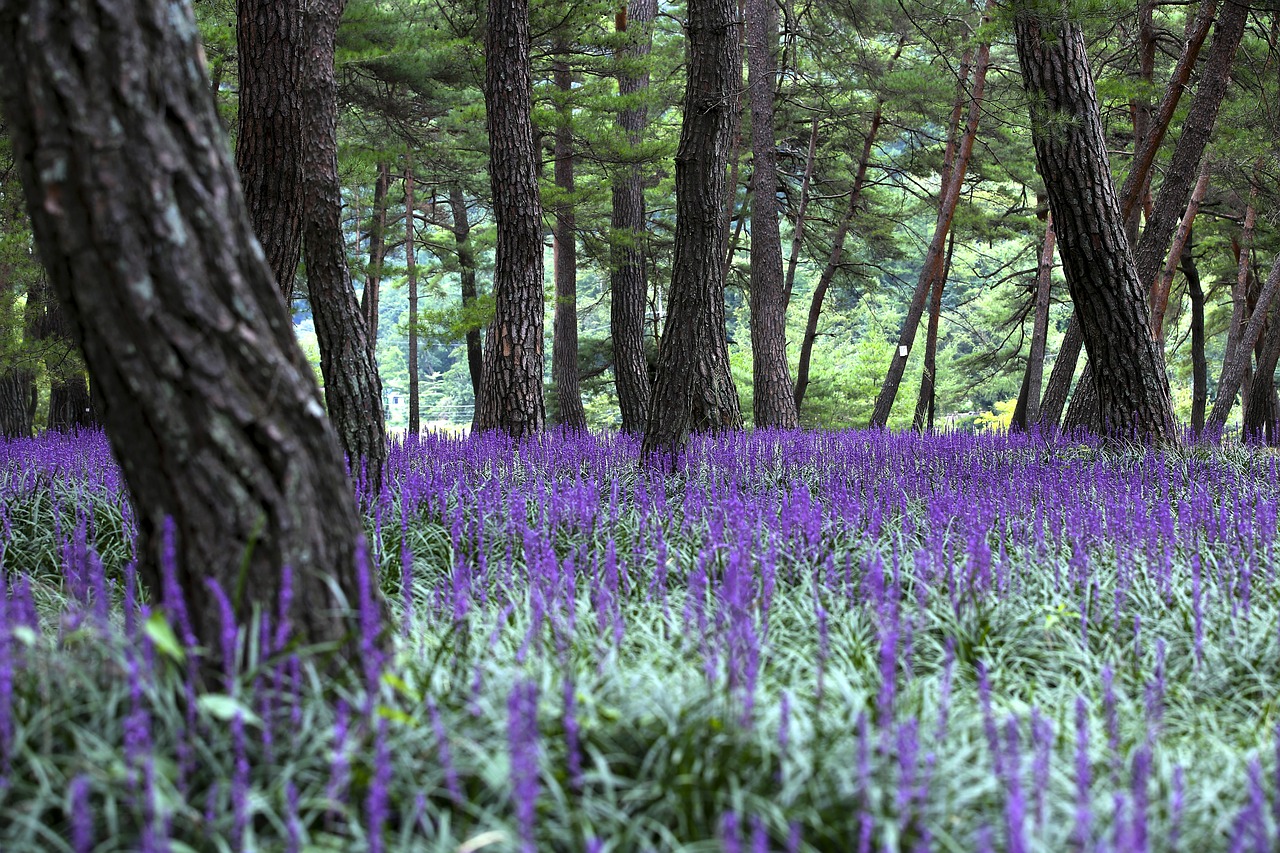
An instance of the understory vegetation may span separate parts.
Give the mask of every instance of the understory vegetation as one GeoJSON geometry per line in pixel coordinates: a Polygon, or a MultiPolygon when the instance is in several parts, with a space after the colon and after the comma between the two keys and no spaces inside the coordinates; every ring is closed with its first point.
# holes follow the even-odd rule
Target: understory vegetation
{"type": "MultiPolygon", "coordinates": [[[[307,850],[436,851],[1269,850],[1279,845],[1280,600],[1274,540],[1280,491],[1276,456],[1247,448],[1107,451],[1088,443],[1034,436],[759,431],[697,440],[667,467],[644,465],[627,437],[550,434],[531,441],[430,436],[395,446],[382,492],[366,495],[369,579],[379,581],[385,606],[359,601],[364,628],[358,665],[339,670],[329,650],[299,647],[273,613],[224,629],[222,657],[239,663],[196,684],[197,656],[173,596],[144,601],[130,567],[134,529],[120,477],[101,434],[47,435],[0,445],[0,776],[0,848],[9,851],[307,850]]],[[[231,591],[208,589],[230,611],[231,591]]]]}

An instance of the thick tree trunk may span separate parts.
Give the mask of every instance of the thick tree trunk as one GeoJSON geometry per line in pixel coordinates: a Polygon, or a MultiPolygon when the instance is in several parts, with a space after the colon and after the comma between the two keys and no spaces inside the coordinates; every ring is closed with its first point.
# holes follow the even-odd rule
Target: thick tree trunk
{"type": "Polygon", "coordinates": [[[775,0],[749,0],[747,10],[748,82],[753,153],[753,173],[750,294],[753,373],[753,414],[756,427],[796,428],[798,420],[786,351],[786,297],[776,188],[778,184],[774,115],[778,26],[775,0]]]}
{"type": "Polygon", "coordinates": [[[1149,441],[1177,441],[1169,389],[1161,356],[1148,330],[1145,287],[1131,256],[1110,171],[1096,96],[1080,24],[1067,16],[1066,9],[1042,18],[1024,3],[1015,9],[1017,50],[1030,100],[1032,132],[1039,170],[1047,186],[1061,258],[1098,385],[1103,435],[1122,438],[1136,435],[1149,441]]]}
{"type": "Polygon", "coordinates": [[[726,229],[722,212],[725,195],[725,171],[733,118],[732,88],[741,77],[741,49],[735,26],[733,0],[690,0],[688,7],[688,68],[681,135],[674,168],[677,203],[672,280],[659,352],[657,377],[651,398],[643,447],[646,455],[665,450],[674,457],[692,432],[738,429],[742,423],[737,392],[729,368],[726,336],[723,271],[720,264],[726,229]]]}
{"type": "Polygon", "coordinates": [[[810,186],[816,160],[816,153],[819,134],[819,120],[816,116],[811,123],[810,137],[804,172],[801,180],[800,195],[793,228],[792,242],[786,270],[784,285],[784,302],[789,305],[807,221],[807,213],[810,196],[810,186]]]}
{"type": "Polygon", "coordinates": [[[1051,212],[1047,218],[1042,251],[1039,260],[1035,301],[1035,312],[1031,343],[1022,385],[1011,423],[1012,430],[1025,432],[1040,421],[1040,400],[1042,388],[1043,366],[1047,342],[1055,237],[1051,212]]]}
{"type": "Polygon", "coordinates": [[[554,277],[556,298],[553,318],[552,380],[556,393],[556,419],[559,424],[572,430],[585,431],[587,426],[581,395],[578,360],[576,201],[573,196],[575,189],[572,117],[572,92],[573,76],[568,63],[568,44],[557,45],[558,57],[553,65],[553,75],[559,101],[554,143],[554,180],[558,191],[558,202],[554,213],[553,242],[554,277]]]}
{"type": "Polygon", "coordinates": [[[6,439],[29,438],[33,431],[36,396],[36,388],[32,371],[24,366],[15,366],[0,372],[0,436],[6,439]]]}
{"type": "Polygon", "coordinates": [[[476,282],[476,259],[470,240],[470,226],[468,208],[461,184],[453,184],[450,188],[449,196],[456,253],[459,265],[461,299],[464,317],[467,324],[465,336],[469,374],[473,392],[473,430],[476,426],[475,413],[478,409],[483,363],[480,326],[476,325],[474,315],[478,296],[476,282]]]}
{"type": "Polygon", "coordinates": [[[45,282],[39,295],[42,308],[37,336],[46,350],[45,361],[50,377],[50,398],[45,428],[64,432],[98,426],[97,418],[79,356],[70,352],[75,346],[73,332],[59,303],[45,282]]]}
{"type": "Polygon", "coordinates": [[[88,385],[84,376],[78,373],[67,377],[55,379],[51,382],[49,408],[46,423],[46,429],[66,432],[81,429],[89,429],[98,426],[88,385]]]}
{"type": "Polygon", "coordinates": [[[307,45],[306,22],[300,0],[236,0],[239,83],[237,115],[236,162],[250,219],[287,306],[291,304],[303,237],[304,198],[302,145],[306,115],[302,99],[304,66],[301,60],[307,45]]]}
{"type": "Polygon", "coordinates": [[[942,275],[935,280],[930,296],[923,370],[921,383],[913,419],[913,429],[917,432],[933,431],[936,397],[936,360],[942,295],[951,267],[955,241],[954,230],[948,237],[947,253],[942,275]]]}
{"type": "MultiPolygon", "coordinates": [[[[878,97],[849,192],[845,213],[837,227],[827,261],[812,294],[804,334],[801,341],[794,394],[798,414],[802,407],[808,384],[812,355],[817,335],[817,329],[826,295],[842,262],[844,245],[851,226],[858,212],[871,156],[883,118],[884,97],[878,97]]],[[[885,71],[890,71],[905,46],[905,39],[901,39],[885,71]]]]}
{"type": "Polygon", "coordinates": [[[139,575],[158,601],[163,563],[171,564],[197,641],[212,660],[219,654],[222,620],[207,582],[220,582],[243,621],[256,609],[274,615],[281,608],[282,565],[293,569],[287,614],[302,645],[335,643],[348,650],[355,625],[348,603],[358,602],[356,544],[364,536],[336,436],[324,416],[318,389],[251,226],[201,62],[197,28],[190,8],[152,0],[63,2],[0,3],[0,84],[36,239],[57,296],[84,352],[109,437],[135,506],[139,575]]]}
{"type": "Polygon", "coordinates": [[[407,346],[408,400],[408,434],[416,436],[421,432],[420,415],[420,383],[418,357],[418,289],[417,262],[415,180],[411,160],[407,159],[403,176],[405,200],[405,229],[406,281],[408,308],[407,346]]]}
{"type": "Polygon", "coordinates": [[[644,325],[648,288],[644,250],[646,216],[642,167],[636,158],[648,126],[648,110],[644,100],[649,86],[648,57],[651,49],[652,27],[657,11],[657,0],[631,0],[628,17],[622,18],[623,30],[631,34],[627,46],[618,52],[619,71],[618,78],[619,96],[625,100],[618,117],[619,130],[625,139],[627,157],[612,182],[612,212],[610,324],[615,381],[624,431],[634,435],[643,433],[651,390],[651,381],[644,349],[644,325]]]}
{"type": "Polygon", "coordinates": [[[494,277],[495,315],[484,345],[484,367],[477,427],[481,430],[501,430],[514,437],[524,437],[543,431],[545,423],[543,338],[544,316],[542,215],[537,178],[538,157],[531,122],[532,91],[529,54],[530,45],[528,0],[489,0],[486,36],[485,100],[490,143],[490,172],[497,237],[494,277]]]}
{"type": "Polygon", "coordinates": [[[1244,408],[1242,434],[1246,439],[1255,441],[1264,440],[1269,445],[1275,445],[1280,438],[1280,408],[1276,401],[1275,372],[1280,356],[1280,320],[1273,310],[1257,351],[1257,366],[1251,379],[1247,384],[1247,403],[1244,408]]]}
{"type": "Polygon", "coordinates": [[[1207,364],[1205,352],[1205,330],[1204,325],[1205,299],[1198,270],[1192,252],[1192,241],[1189,233],[1188,239],[1184,242],[1181,255],[1181,267],[1186,280],[1191,309],[1192,379],[1193,383],[1191,421],[1194,434],[1200,434],[1204,429],[1207,400],[1207,364]]]}
{"type": "Polygon", "coordinates": [[[376,362],[377,338],[379,323],[380,288],[385,257],[385,239],[388,211],[388,197],[390,182],[390,165],[386,160],[377,162],[377,167],[369,241],[369,262],[360,307],[366,326],[370,357],[376,362]]]}
{"type": "MultiPolygon", "coordinates": [[[[981,42],[977,48],[974,63],[972,93],[969,98],[968,116],[964,131],[955,150],[953,164],[944,167],[941,195],[934,233],[926,254],[918,281],[901,328],[885,379],[877,397],[869,425],[874,428],[887,426],[890,415],[926,303],[926,299],[938,278],[942,276],[946,242],[958,204],[981,115],[985,84],[990,55],[990,42],[981,42]]],[[[994,5],[993,0],[988,0],[983,16],[983,25],[989,21],[994,5]]]]}
{"type": "Polygon", "coordinates": [[[366,479],[375,494],[380,487],[382,467],[387,451],[380,382],[360,306],[349,276],[341,218],[341,199],[337,155],[337,92],[334,63],[337,33],[345,0],[303,0],[308,20],[302,103],[306,111],[303,162],[305,207],[304,232],[309,295],[320,352],[327,409],[355,477],[366,479]]]}
{"type": "MultiPolygon", "coordinates": [[[[1234,347],[1228,354],[1217,385],[1218,395],[1206,421],[1205,433],[1213,438],[1220,435],[1254,355],[1254,349],[1280,292],[1280,255],[1276,255],[1269,276],[1258,297],[1255,308],[1234,347]]],[[[1275,364],[1272,360],[1269,370],[1262,370],[1266,365],[1260,364],[1258,373],[1266,372],[1274,376],[1275,364]]]]}

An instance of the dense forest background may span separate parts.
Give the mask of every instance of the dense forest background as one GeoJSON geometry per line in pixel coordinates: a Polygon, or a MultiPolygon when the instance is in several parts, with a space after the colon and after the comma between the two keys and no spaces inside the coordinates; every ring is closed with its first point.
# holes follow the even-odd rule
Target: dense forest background
{"type": "MultiPolygon", "coordinates": [[[[945,244],[944,279],[911,347],[888,425],[906,427],[929,400],[920,392],[930,348],[924,331],[936,311],[935,425],[966,428],[1009,424],[1032,350],[1037,287],[1048,207],[1035,159],[1010,20],[967,3],[782,0],[778,11],[774,114],[777,201],[787,279],[787,359],[795,379],[811,314],[818,314],[799,423],[825,428],[865,427],[898,347],[901,327],[939,227],[948,151],[965,129],[954,117],[973,109],[980,120],[945,244]],[[990,43],[984,86],[975,85],[974,48],[990,43]]],[[[376,351],[389,429],[408,428],[415,396],[421,428],[470,426],[475,405],[467,343],[488,323],[495,237],[484,104],[484,4],[449,0],[351,1],[346,6],[338,38],[339,146],[346,248],[353,281],[376,320],[376,351]]],[[[671,278],[675,199],[673,165],[680,129],[686,53],[682,4],[660,4],[653,19],[650,51],[635,51],[636,29],[616,2],[534,3],[531,24],[535,127],[545,228],[545,353],[549,419],[561,411],[552,363],[557,348],[573,347],[587,424],[595,430],[621,427],[610,333],[610,286],[617,246],[634,238],[616,228],[610,189],[628,169],[641,169],[646,223],[639,241],[648,300],[645,334],[653,366],[671,278]],[[557,269],[565,233],[573,234],[577,342],[556,341],[557,269]],[[621,113],[640,109],[648,119],[638,146],[618,128],[621,113]],[[638,91],[619,94],[619,79],[644,80],[638,91]]],[[[1163,340],[1176,414],[1185,423],[1192,414],[1194,294],[1201,292],[1209,401],[1231,336],[1253,310],[1277,249],[1277,97],[1280,93],[1277,18],[1253,13],[1230,71],[1230,86],[1204,159],[1193,228],[1170,262],[1163,340]]],[[[7,147],[0,151],[0,361],[5,433],[18,434],[68,416],[57,388],[84,387],[83,367],[57,322],[32,243],[7,147]]],[[[1182,51],[1199,3],[1094,3],[1082,8],[1115,184],[1120,185],[1182,51]]],[[[745,62],[729,167],[726,315],[731,365],[744,416],[750,423],[753,394],[750,299],[755,170],[745,62]]],[[[236,3],[195,2],[219,113],[232,135],[238,126],[236,3]]],[[[1049,377],[1071,315],[1070,297],[1055,268],[1042,375],[1049,377]]],[[[303,258],[292,304],[295,329],[319,376],[319,356],[303,258]]],[[[1183,97],[1158,156],[1145,207],[1162,182],[1192,99],[1183,97]]],[[[738,18],[749,22],[754,8],[742,0],[738,18]]]]}

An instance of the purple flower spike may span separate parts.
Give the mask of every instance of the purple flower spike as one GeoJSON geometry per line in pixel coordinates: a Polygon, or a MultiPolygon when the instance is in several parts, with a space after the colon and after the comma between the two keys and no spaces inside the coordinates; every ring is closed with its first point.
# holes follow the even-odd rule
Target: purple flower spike
{"type": "Polygon", "coordinates": [[[94,817],[89,800],[89,782],[85,776],[79,775],[72,781],[69,791],[70,808],[69,821],[71,825],[71,842],[74,853],[90,853],[93,846],[94,817]]]}
{"type": "Polygon", "coordinates": [[[539,792],[538,766],[537,685],[530,681],[517,683],[508,698],[508,740],[511,763],[511,780],[516,814],[520,832],[522,853],[535,853],[537,848],[534,836],[537,799],[539,792]]]}
{"type": "Polygon", "coordinates": [[[742,853],[742,847],[740,835],[739,816],[733,811],[728,811],[721,818],[721,836],[723,853],[742,853]]]}

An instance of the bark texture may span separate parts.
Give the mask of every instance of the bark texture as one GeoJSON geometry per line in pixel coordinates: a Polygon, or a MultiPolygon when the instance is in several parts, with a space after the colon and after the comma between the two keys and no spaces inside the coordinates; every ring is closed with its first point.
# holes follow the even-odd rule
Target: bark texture
{"type": "Polygon", "coordinates": [[[786,295],[776,188],[778,184],[774,113],[778,36],[777,10],[775,0],[747,0],[746,32],[753,166],[750,293],[753,382],[753,412],[755,426],[795,429],[798,419],[786,351],[786,295]]]}
{"type": "Polygon", "coordinates": [[[484,367],[477,427],[481,430],[500,430],[516,438],[541,432],[545,425],[543,377],[543,334],[544,322],[542,214],[537,177],[537,157],[531,121],[532,90],[529,57],[529,0],[489,0],[485,42],[486,54],[485,98],[490,144],[490,172],[497,237],[494,277],[495,315],[484,345],[484,367]]]}
{"type": "Polygon", "coordinates": [[[303,94],[305,143],[302,147],[305,204],[304,233],[309,293],[320,353],[327,410],[354,473],[378,490],[387,450],[380,381],[360,307],[351,280],[341,219],[341,198],[337,154],[337,92],[334,64],[337,34],[345,0],[303,0],[308,23],[303,94]]]}
{"type": "Polygon", "coordinates": [[[156,600],[160,596],[162,555],[168,551],[197,640],[216,658],[222,618],[205,582],[219,581],[243,620],[254,605],[278,613],[284,564],[293,568],[288,615],[300,642],[347,645],[353,622],[344,602],[357,602],[356,545],[363,533],[335,434],[326,420],[311,370],[295,339],[272,274],[252,229],[212,100],[190,8],[153,0],[64,2],[0,2],[0,84],[36,239],[53,287],[88,364],[109,438],[133,498],[139,530],[139,575],[156,600]]]}
{"type": "Polygon", "coordinates": [[[552,380],[556,393],[556,419],[559,424],[572,430],[585,431],[587,426],[582,401],[578,363],[577,270],[577,241],[574,191],[575,187],[572,116],[572,93],[573,75],[568,62],[569,45],[561,43],[558,47],[559,56],[553,64],[553,78],[559,100],[554,143],[554,181],[558,190],[553,229],[553,258],[556,301],[553,316],[552,380]]]}
{"type": "Polygon", "coordinates": [[[650,403],[643,446],[646,455],[665,450],[674,457],[691,433],[741,428],[739,400],[729,368],[726,334],[722,256],[727,230],[722,210],[726,192],[725,171],[735,108],[731,89],[741,79],[741,55],[732,0],[691,0],[688,6],[688,68],[681,135],[675,163],[677,206],[672,280],[659,352],[657,376],[650,403]]]}
{"type": "Polygon", "coordinates": [[[1104,435],[1118,438],[1139,437],[1145,440],[1173,442],[1177,441],[1168,383],[1159,351],[1149,333],[1145,288],[1132,258],[1110,170],[1097,101],[1080,24],[1070,19],[1065,10],[1043,17],[1024,4],[1015,10],[1017,50],[1030,103],[1032,132],[1039,170],[1046,183],[1062,262],[1094,371],[1104,435]]]}
{"type": "Polygon", "coordinates": [[[625,105],[619,112],[618,125],[626,145],[626,157],[613,178],[612,191],[612,238],[610,248],[610,323],[615,381],[624,432],[643,434],[652,385],[645,349],[644,326],[648,288],[645,259],[646,217],[643,170],[637,156],[649,122],[645,100],[649,84],[648,59],[651,48],[653,23],[657,12],[657,0],[631,0],[620,29],[630,34],[627,45],[618,52],[618,88],[625,105]]]}
{"type": "Polygon", "coordinates": [[[303,105],[302,59],[306,46],[305,18],[299,0],[236,0],[239,83],[237,119],[236,163],[249,216],[286,304],[291,302],[302,243],[304,198],[302,145],[304,138],[305,109],[303,105]]]}
{"type": "MultiPolygon", "coordinates": [[[[477,300],[476,271],[476,261],[473,247],[470,241],[470,226],[468,208],[464,192],[460,184],[450,186],[449,198],[455,243],[455,250],[459,266],[461,303],[468,325],[465,336],[469,374],[473,391],[473,399],[478,402],[483,365],[481,330],[472,322],[477,300]]],[[[476,425],[475,414],[477,407],[473,406],[473,429],[476,425]]]]}

